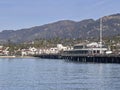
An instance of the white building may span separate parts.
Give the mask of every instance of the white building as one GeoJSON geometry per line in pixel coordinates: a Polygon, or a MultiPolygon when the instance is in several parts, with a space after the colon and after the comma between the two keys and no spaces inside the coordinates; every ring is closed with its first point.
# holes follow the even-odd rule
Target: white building
{"type": "Polygon", "coordinates": [[[70,47],[66,47],[61,44],[57,44],[57,48],[60,52],[62,49],[62,51],[70,49],[68,48],[70,47]]]}
{"type": "Polygon", "coordinates": [[[24,56],[28,55],[32,55],[36,54],[37,50],[35,47],[31,47],[28,49],[22,49],[21,51],[21,55],[24,56]]]}

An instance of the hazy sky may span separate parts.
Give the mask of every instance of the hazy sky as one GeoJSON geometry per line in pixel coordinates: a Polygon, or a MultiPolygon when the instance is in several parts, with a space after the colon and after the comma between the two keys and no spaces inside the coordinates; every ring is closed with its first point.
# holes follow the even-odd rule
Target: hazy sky
{"type": "Polygon", "coordinates": [[[107,15],[118,13],[120,13],[120,0],[0,0],[0,31],[4,30],[8,30],[12,29],[17,30],[15,29],[27,28],[35,26],[37,26],[53,22],[61,20],[66,20],[66,19],[78,21],[85,19],[94,18],[92,19],[97,19],[100,17],[107,15]]]}

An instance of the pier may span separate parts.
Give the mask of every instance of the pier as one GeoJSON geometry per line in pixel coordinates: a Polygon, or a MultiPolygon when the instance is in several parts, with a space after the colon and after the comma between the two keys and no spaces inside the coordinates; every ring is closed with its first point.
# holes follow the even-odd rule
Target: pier
{"type": "Polygon", "coordinates": [[[78,55],[80,56],[76,55],[68,55],[70,56],[65,55],[61,57],[64,59],[69,61],[82,62],[88,63],[86,62],[91,63],[120,63],[120,56],[118,55],[89,55],[91,56],[87,55],[89,56],[85,55],[78,55]]]}
{"type": "Polygon", "coordinates": [[[44,59],[62,59],[61,55],[59,54],[42,54],[38,55],[34,55],[34,57],[38,57],[44,59]]]}
{"type": "Polygon", "coordinates": [[[68,55],[54,54],[43,54],[39,55],[35,55],[35,57],[38,57],[44,59],[61,59],[69,61],[79,62],[90,63],[120,63],[120,56],[118,55],[68,55]]]}

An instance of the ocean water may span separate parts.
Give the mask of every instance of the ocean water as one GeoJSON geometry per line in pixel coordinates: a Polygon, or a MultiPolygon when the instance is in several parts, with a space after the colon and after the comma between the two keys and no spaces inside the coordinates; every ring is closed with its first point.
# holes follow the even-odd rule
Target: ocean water
{"type": "Polygon", "coordinates": [[[83,63],[79,63],[71,62],[63,60],[46,59],[32,58],[2,58],[0,60],[0,90],[120,90],[120,64],[99,64],[83,63]]]}

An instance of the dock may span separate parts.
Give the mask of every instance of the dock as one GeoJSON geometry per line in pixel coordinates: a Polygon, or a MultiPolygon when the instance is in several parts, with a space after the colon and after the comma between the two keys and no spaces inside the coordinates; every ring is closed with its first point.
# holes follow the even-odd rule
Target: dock
{"type": "Polygon", "coordinates": [[[81,62],[83,62],[88,63],[86,62],[91,63],[120,63],[120,56],[118,55],[65,55],[61,57],[64,59],[70,61],[81,62]]]}
{"type": "Polygon", "coordinates": [[[34,57],[38,57],[44,59],[62,59],[61,55],[59,54],[42,54],[38,55],[34,55],[34,57]]]}
{"type": "Polygon", "coordinates": [[[33,57],[38,57],[44,59],[61,59],[69,61],[79,62],[90,63],[120,63],[120,55],[113,55],[115,54],[111,55],[76,55],[70,54],[72,55],[67,55],[63,54],[65,55],[59,54],[42,54],[40,55],[36,55],[33,57]]]}

